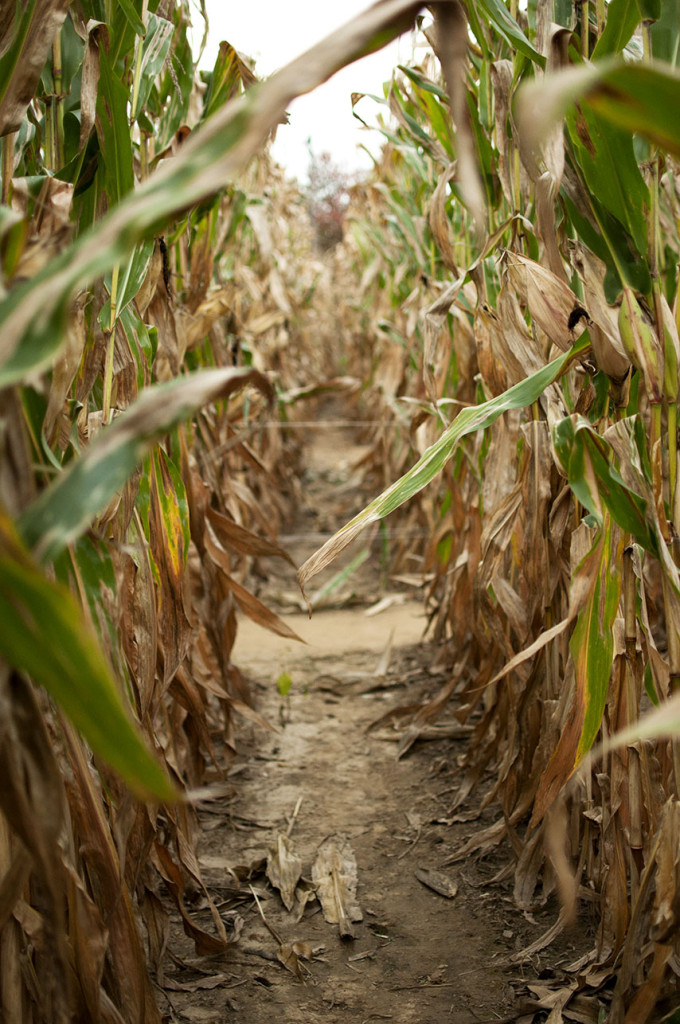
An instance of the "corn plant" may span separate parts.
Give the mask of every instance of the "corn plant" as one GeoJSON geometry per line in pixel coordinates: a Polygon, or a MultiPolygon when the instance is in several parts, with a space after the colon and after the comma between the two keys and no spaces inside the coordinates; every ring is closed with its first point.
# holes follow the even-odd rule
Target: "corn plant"
{"type": "MultiPolygon", "coordinates": [[[[390,293],[372,330],[402,369],[410,363],[419,373],[400,377],[396,391],[417,404],[412,426],[435,437],[416,462],[309,559],[299,573],[303,585],[362,530],[415,499],[432,532],[429,559],[439,635],[451,641],[453,671],[438,700],[457,692],[460,718],[476,717],[459,803],[492,763],[498,779],[487,800],[501,804],[501,817],[455,853],[460,858],[510,838],[516,853],[515,900],[528,910],[559,887],[564,908],[552,929],[521,955],[539,951],[567,924],[579,886],[597,899],[601,918],[592,954],[571,968],[596,990],[609,985],[611,1022],[648,1020],[658,999],[673,989],[677,938],[678,739],[667,740],[672,711],[661,710],[677,687],[679,577],[677,568],[678,232],[676,172],[680,143],[677,3],[570,5],[558,0],[519,11],[516,4],[447,5],[426,33],[436,56],[400,70],[385,95],[394,121],[382,123],[389,144],[356,213],[354,258],[363,263],[361,287],[390,293]],[[609,747],[595,770],[585,757],[598,739],[625,727],[627,746],[609,747]],[[639,718],[647,704],[658,704],[655,744],[639,718]]],[[[404,753],[428,716],[424,707],[403,740],[404,753]]]]}

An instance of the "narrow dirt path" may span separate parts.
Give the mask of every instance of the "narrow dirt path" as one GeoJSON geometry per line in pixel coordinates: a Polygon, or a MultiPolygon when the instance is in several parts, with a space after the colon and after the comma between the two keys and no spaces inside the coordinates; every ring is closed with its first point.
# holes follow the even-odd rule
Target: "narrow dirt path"
{"type": "MultiPolygon", "coordinates": [[[[306,647],[268,634],[243,620],[233,658],[249,680],[259,712],[277,732],[247,722],[238,732],[239,757],[232,771],[233,793],[202,810],[201,868],[214,900],[240,930],[238,941],[219,959],[197,958],[176,928],[172,946],[188,951],[174,958],[165,975],[170,1020],[256,1024],[279,1022],[358,1024],[383,1020],[401,1024],[467,1024],[504,1019],[516,997],[500,961],[523,940],[512,921],[510,896],[484,887],[499,865],[446,864],[453,849],[471,831],[464,814],[453,824],[449,809],[464,740],[449,737],[415,745],[405,760],[396,760],[396,733],[388,719],[376,728],[371,726],[397,706],[418,704],[437,691],[443,680],[429,673],[433,655],[418,644],[426,622],[420,602],[403,593],[378,615],[365,606],[319,611],[311,621],[298,610],[285,618],[305,638],[306,647]],[[329,923],[311,888],[313,866],[323,841],[333,841],[356,861],[358,911],[351,927],[354,937],[341,938],[337,924],[329,923]],[[283,875],[295,876],[301,874],[293,911],[286,910],[275,873],[277,843],[283,875]],[[283,674],[291,690],[284,698],[276,687],[283,674]]],[[[338,493],[343,517],[360,507],[351,465],[362,452],[346,429],[330,427],[316,431],[304,484],[306,505],[285,544],[300,562],[319,544],[319,534],[338,526],[338,493]]],[[[373,557],[362,585],[369,601],[376,601],[378,573],[373,557]]],[[[266,589],[286,603],[291,580],[270,578],[266,589]]],[[[491,820],[486,811],[472,828],[491,820]]]]}
{"type": "MultiPolygon", "coordinates": [[[[503,1017],[513,993],[493,959],[500,949],[495,940],[498,913],[475,892],[473,910],[468,899],[474,888],[462,867],[441,868],[452,845],[451,828],[435,822],[446,817],[446,784],[440,778],[456,748],[444,740],[415,751],[408,760],[396,761],[395,743],[365,730],[393,704],[422,699],[422,655],[417,646],[403,647],[394,653],[393,669],[384,676],[374,675],[381,656],[376,644],[357,649],[352,615],[326,612],[319,616],[333,634],[334,652],[273,656],[268,671],[288,670],[293,681],[290,698],[282,702],[271,679],[257,685],[260,711],[271,721],[285,723],[277,735],[255,735],[243,754],[231,827],[206,834],[202,861],[209,881],[224,884],[226,866],[258,864],[279,835],[290,833],[290,845],[302,862],[302,878],[309,879],[318,848],[326,836],[347,837],[358,867],[357,899],[364,919],[354,924],[355,939],[340,939],[337,925],[327,923],[316,901],[309,906],[300,921],[286,911],[279,894],[257,871],[253,880],[266,919],[285,944],[304,943],[315,952],[311,961],[301,960],[304,983],[277,962],[278,942],[266,928],[254,904],[247,908],[245,925],[232,962],[225,967],[239,987],[227,994],[237,1024],[259,1024],[274,1018],[288,1022],[355,1022],[387,1020],[407,1024],[464,1024],[503,1017]],[[452,899],[431,891],[415,878],[417,869],[442,870],[459,891],[452,899]]],[[[256,660],[258,679],[263,677],[261,649],[256,660]]],[[[378,632],[386,629],[391,617],[387,614],[378,632]]]]}

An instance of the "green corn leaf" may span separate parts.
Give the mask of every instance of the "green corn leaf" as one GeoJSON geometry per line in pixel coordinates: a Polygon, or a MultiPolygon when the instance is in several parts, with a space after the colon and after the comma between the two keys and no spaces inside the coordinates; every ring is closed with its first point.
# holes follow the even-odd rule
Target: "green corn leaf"
{"type": "Polygon", "coordinates": [[[572,0],[554,0],[553,17],[553,21],[557,24],[564,27],[570,27],[573,22],[573,7],[572,0]]]}
{"type": "Polygon", "coordinates": [[[652,27],[651,33],[652,39],[652,54],[655,59],[677,67],[680,60],[680,0],[663,0],[660,19],[652,27]]]}
{"type": "Polygon", "coordinates": [[[646,500],[627,486],[613,464],[613,454],[609,445],[594,429],[591,422],[577,415],[560,420],[553,429],[555,450],[575,495],[584,507],[602,524],[604,507],[609,511],[615,522],[649,552],[658,556],[658,545],[653,527],[648,517],[646,500]]]}
{"type": "Polygon", "coordinates": [[[621,53],[633,34],[640,20],[639,8],[636,0],[610,0],[607,9],[607,19],[605,27],[593,50],[592,59],[599,59],[611,55],[621,53]]]}
{"type": "Polygon", "coordinates": [[[219,109],[230,99],[239,94],[241,90],[257,82],[256,76],[244,62],[234,48],[228,42],[222,41],[220,46],[217,58],[212,72],[209,77],[204,103],[204,119],[208,118],[219,109]]]}
{"type": "Polygon", "coordinates": [[[397,104],[399,109],[394,111],[400,120],[404,129],[408,131],[417,145],[422,145],[436,160],[437,156],[431,137],[420,124],[414,115],[416,111],[410,112],[411,104],[407,96],[403,94],[397,83],[393,82],[390,92],[390,99],[397,104]]]}
{"type": "Polygon", "coordinates": [[[676,157],[680,156],[680,72],[657,63],[652,65],[630,64],[616,68],[604,76],[587,95],[588,103],[606,119],[632,133],[637,133],[676,157]]]}
{"type": "Polygon", "coordinates": [[[171,22],[154,14],[149,14],[148,19],[148,25],[143,43],[136,110],[142,114],[146,105],[156,78],[161,72],[167,60],[173,34],[173,26],[171,22]]]}
{"type": "Polygon", "coordinates": [[[159,446],[151,455],[149,518],[150,547],[157,580],[158,610],[158,627],[163,649],[163,675],[166,683],[172,679],[187,652],[191,628],[184,606],[184,576],[189,546],[189,510],[185,487],[180,475],[170,459],[159,446]]]}
{"type": "Polygon", "coordinates": [[[121,698],[105,658],[80,609],[67,589],[47,579],[22,547],[7,517],[0,512],[0,618],[4,626],[0,632],[0,656],[10,665],[44,687],[86,739],[93,751],[118,772],[135,794],[144,799],[176,800],[178,794],[159,765],[151,755],[121,698]]]}
{"type": "Polygon", "coordinates": [[[125,670],[121,664],[116,664],[118,641],[117,624],[114,620],[115,597],[117,586],[116,575],[111,553],[103,543],[90,536],[83,536],[75,543],[70,551],[65,552],[55,565],[55,574],[59,582],[66,586],[72,578],[76,580],[79,596],[87,601],[91,621],[96,623],[101,643],[105,650],[109,652],[109,660],[112,664],[117,678],[125,679],[125,670]]]}
{"type": "Polygon", "coordinates": [[[536,148],[539,141],[547,135],[554,123],[562,119],[573,103],[582,101],[607,121],[633,133],[637,133],[673,155],[680,156],[680,72],[659,63],[643,64],[621,63],[620,59],[610,58],[597,63],[568,69],[522,87],[519,98],[520,123],[528,144],[536,148]]]}
{"type": "Polygon", "coordinates": [[[144,37],[146,30],[143,21],[138,13],[132,0],[117,0],[118,7],[122,12],[136,35],[144,37]]]}
{"type": "Polygon", "coordinates": [[[640,20],[648,22],[654,22],[658,21],[661,15],[661,0],[636,0],[639,10],[640,20]]]}
{"type": "Polygon", "coordinates": [[[467,7],[468,26],[470,31],[479,45],[485,60],[494,60],[493,48],[491,44],[492,31],[484,19],[480,18],[480,14],[475,4],[469,4],[467,7]]]}
{"type": "Polygon", "coordinates": [[[254,370],[228,368],[203,371],[147,389],[135,403],[99,434],[89,447],[24,511],[19,520],[19,529],[25,543],[44,562],[50,561],[90,526],[98,514],[125,484],[145,455],[162,436],[205,404],[227,396],[247,385],[253,385],[271,397],[271,388],[265,376],[254,370]]]}
{"type": "Polygon", "coordinates": [[[134,187],[133,154],[128,119],[128,90],[117,75],[110,55],[103,46],[100,53],[100,72],[97,102],[96,127],[102,156],[99,162],[99,172],[102,176],[103,184],[110,205],[118,204],[134,187]]]}
{"type": "Polygon", "coordinates": [[[174,44],[170,53],[161,88],[161,100],[164,106],[163,115],[158,126],[155,143],[156,152],[162,152],[172,141],[178,129],[187,123],[190,103],[193,87],[194,63],[190,40],[184,25],[180,28],[174,27],[174,44]]]}
{"type": "Polygon", "coordinates": [[[301,587],[335,558],[367,526],[385,517],[420,491],[441,471],[455,451],[460,440],[467,435],[490,426],[501,414],[511,409],[525,408],[537,400],[548,386],[559,378],[587,348],[587,342],[579,340],[571,349],[504,393],[484,403],[463,409],[435,443],[430,447],[410,470],[385,490],[311,556],[299,570],[298,575],[301,587]]]}
{"type": "MultiPolygon", "coordinates": [[[[128,260],[126,266],[122,268],[119,276],[116,300],[116,314],[118,318],[138,293],[146,277],[154,250],[155,242],[151,240],[141,244],[132,254],[128,260]]],[[[110,324],[111,312],[111,304],[108,300],[101,309],[98,319],[103,330],[107,330],[110,324]]],[[[109,277],[106,282],[109,293],[111,288],[111,281],[109,277]]]]}
{"type": "Polygon", "coordinates": [[[589,192],[605,210],[623,226],[634,241],[639,260],[647,255],[647,223],[650,204],[649,190],[642,176],[636,159],[630,134],[605,123],[602,116],[583,105],[568,112],[567,126],[573,152],[589,192]]]}
{"type": "MultiPolygon", "coordinates": [[[[119,329],[123,330],[129,346],[137,365],[137,384],[139,392],[150,381],[151,369],[157,350],[158,336],[157,329],[146,324],[137,316],[132,307],[128,306],[121,313],[118,321],[119,329]]],[[[105,326],[109,326],[107,320],[105,326]]]]}
{"type": "Polygon", "coordinates": [[[599,568],[591,595],[585,607],[580,614],[570,641],[570,648],[574,661],[577,693],[583,696],[583,723],[575,757],[576,766],[591,748],[600,729],[606,701],[612,667],[614,646],[613,625],[618,611],[621,589],[620,561],[617,557],[612,530],[611,521],[607,519],[604,525],[599,568]]]}
{"type": "Polygon", "coordinates": [[[545,57],[533,47],[505,5],[501,0],[479,0],[479,6],[499,34],[515,49],[541,67],[545,67],[545,57]]]}
{"type": "MultiPolygon", "coordinates": [[[[641,294],[648,294],[651,289],[651,276],[647,261],[642,258],[634,240],[623,225],[607,208],[595,193],[589,193],[589,199],[594,220],[597,228],[590,224],[590,231],[596,231],[598,227],[601,233],[598,237],[605,243],[606,252],[600,254],[598,242],[592,245],[593,251],[598,253],[607,265],[612,267],[616,278],[616,285],[611,302],[616,300],[623,284],[641,294]]],[[[585,241],[591,237],[588,229],[581,234],[585,241]]],[[[581,218],[575,218],[575,222],[580,226],[583,222],[581,218]]]]}
{"type": "Polygon", "coordinates": [[[399,64],[398,69],[416,85],[420,89],[428,92],[442,100],[448,107],[449,99],[446,91],[433,82],[418,70],[407,65],[399,64]]]}
{"type": "Polygon", "coordinates": [[[414,83],[415,87],[414,92],[420,106],[424,113],[426,121],[431,127],[450,159],[454,159],[454,136],[448,100],[445,94],[421,75],[417,75],[412,69],[403,68],[404,72],[414,83]]]}
{"type": "Polygon", "coordinates": [[[588,593],[570,641],[575,673],[574,702],[566,725],[561,734],[556,748],[540,781],[533,808],[532,825],[537,824],[594,743],[601,725],[609,688],[614,649],[613,624],[618,611],[621,587],[620,560],[620,536],[613,530],[611,519],[605,514],[602,527],[597,533],[593,546],[577,568],[574,580],[581,587],[586,586],[588,593]]]}

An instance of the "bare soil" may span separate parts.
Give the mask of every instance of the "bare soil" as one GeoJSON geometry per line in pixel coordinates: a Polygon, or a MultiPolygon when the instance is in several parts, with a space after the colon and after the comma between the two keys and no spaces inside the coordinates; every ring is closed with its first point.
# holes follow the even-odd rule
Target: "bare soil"
{"type": "MultiPolygon", "coordinates": [[[[420,642],[426,621],[420,601],[386,581],[374,552],[361,579],[337,596],[355,602],[354,607],[322,610],[310,621],[298,610],[285,617],[307,642],[305,646],[269,634],[245,620],[232,658],[248,678],[258,711],[277,731],[243,720],[237,733],[238,759],[231,773],[232,792],[202,809],[201,867],[214,902],[240,935],[225,955],[200,958],[175,924],[163,980],[167,1020],[240,1024],[391,1021],[395,1024],[471,1024],[521,1019],[531,1006],[517,998],[524,988],[523,971],[508,965],[508,957],[544,932],[556,915],[552,906],[533,920],[514,910],[510,880],[495,881],[512,854],[506,849],[483,861],[446,862],[467,836],[495,820],[497,812],[476,807],[454,817],[450,810],[466,738],[433,738],[415,745],[404,760],[396,760],[396,732],[389,723],[369,728],[394,707],[421,703],[435,693],[443,680],[432,673],[435,652],[420,642]],[[264,858],[283,833],[302,862],[302,889],[306,888],[319,845],[329,836],[346,837],[356,859],[361,920],[353,924],[355,938],[340,938],[337,924],[328,923],[316,899],[290,913],[264,872],[264,858]],[[415,877],[423,870],[441,872],[451,888],[445,896],[415,877]],[[367,614],[386,591],[394,599],[380,614],[367,614]],[[284,699],[276,685],[283,672],[291,678],[290,692],[284,699]]],[[[318,535],[334,528],[362,506],[351,466],[363,452],[345,428],[318,429],[309,457],[303,491],[306,500],[287,540],[298,564],[320,543],[318,535]],[[338,490],[351,506],[338,510],[338,490]]],[[[292,571],[262,581],[262,597],[294,607],[292,571]]],[[[567,940],[560,955],[573,960],[575,952],[567,940]]],[[[209,911],[194,908],[208,925],[209,911]]],[[[532,976],[539,963],[525,969],[532,976]]]]}

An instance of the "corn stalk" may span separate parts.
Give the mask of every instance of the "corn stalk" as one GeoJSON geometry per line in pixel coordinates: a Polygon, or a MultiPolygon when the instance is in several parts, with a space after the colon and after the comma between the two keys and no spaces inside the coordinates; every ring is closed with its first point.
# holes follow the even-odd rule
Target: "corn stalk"
{"type": "MultiPolygon", "coordinates": [[[[380,122],[388,145],[350,211],[354,230],[345,255],[358,268],[359,302],[373,344],[372,387],[383,394],[384,422],[417,442],[409,451],[400,445],[381,493],[304,564],[298,576],[304,585],[368,525],[396,512],[429,527],[430,539],[418,551],[431,577],[430,598],[438,638],[448,641],[459,717],[477,723],[455,807],[463,802],[490,763],[498,772],[492,796],[502,811],[496,824],[455,851],[454,860],[487,850],[509,835],[517,852],[515,900],[526,911],[547,898],[559,876],[540,851],[567,849],[572,894],[583,883],[599,895],[601,927],[582,980],[616,979],[610,1021],[647,1021],[657,1000],[674,990],[675,911],[661,921],[680,884],[674,840],[678,772],[676,740],[646,745],[634,737],[646,705],[662,705],[676,689],[678,660],[677,477],[678,229],[675,177],[680,148],[677,3],[580,5],[578,26],[573,25],[571,5],[556,1],[520,12],[509,5],[467,5],[465,72],[450,68],[452,24],[438,22],[425,31],[434,53],[400,70],[384,92],[391,119],[380,122]],[[625,728],[629,746],[578,772],[598,739],[625,728]],[[569,822],[567,839],[554,839],[556,821],[569,822]],[[480,216],[477,183],[482,185],[486,211],[480,216]]],[[[517,959],[545,947],[571,916],[566,907],[553,929],[517,959]]],[[[420,711],[400,748],[405,754],[427,714],[420,711]]]]}

